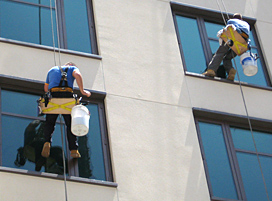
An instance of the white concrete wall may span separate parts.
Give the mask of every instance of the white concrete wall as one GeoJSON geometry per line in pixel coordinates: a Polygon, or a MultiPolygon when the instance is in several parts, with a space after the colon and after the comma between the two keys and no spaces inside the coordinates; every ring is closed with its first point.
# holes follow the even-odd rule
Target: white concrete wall
{"type": "MultiPolygon", "coordinates": [[[[12,173],[0,172],[0,201],[24,201],[51,200],[62,201],[66,200],[64,182],[61,180],[52,179],[33,176],[26,176],[18,174],[12,173]]],[[[111,187],[107,187],[67,181],[66,183],[67,189],[67,200],[72,201],[86,200],[97,201],[118,201],[117,189],[111,187]]]]}
{"type": "MultiPolygon", "coordinates": [[[[102,60],[66,54],[61,54],[61,62],[75,61],[84,75],[84,88],[107,92],[107,96],[105,100],[114,179],[119,184],[117,189],[72,182],[67,186],[71,200],[76,199],[75,195],[82,196],[80,200],[135,201],[181,201],[210,200],[206,179],[192,112],[192,107],[196,107],[242,115],[246,115],[241,95],[239,85],[225,83],[185,76],[181,59],[169,0],[93,0],[99,50],[102,60]],[[102,195],[104,199],[97,199],[102,195]]],[[[14,45],[6,43],[0,43],[0,74],[9,75],[43,81],[50,66],[54,65],[53,55],[51,51],[14,45]]],[[[232,13],[239,12],[248,17],[257,18],[256,28],[269,72],[271,72],[271,51],[270,30],[272,31],[272,15],[269,9],[272,5],[271,0],[229,0],[224,2],[228,12],[232,13]]],[[[30,196],[27,189],[34,189],[30,198],[42,200],[41,194],[50,196],[53,201],[54,195],[63,200],[63,182],[50,179],[39,178],[7,173],[0,173],[0,195],[7,197],[13,195],[19,189],[18,195],[30,196]],[[54,193],[48,194],[46,188],[51,188],[54,193]],[[28,184],[19,188],[20,183],[28,184]]],[[[245,97],[250,116],[260,118],[269,119],[271,111],[271,96],[270,91],[247,87],[243,87],[245,97]]],[[[174,0],[178,2],[219,11],[216,0],[174,0]]]]}

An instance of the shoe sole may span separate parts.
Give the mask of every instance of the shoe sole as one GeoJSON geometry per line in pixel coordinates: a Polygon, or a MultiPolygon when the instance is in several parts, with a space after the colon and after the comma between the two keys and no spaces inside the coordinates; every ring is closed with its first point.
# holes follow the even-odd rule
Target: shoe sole
{"type": "Polygon", "coordinates": [[[50,145],[44,145],[41,155],[46,158],[48,158],[50,154],[50,145]]]}

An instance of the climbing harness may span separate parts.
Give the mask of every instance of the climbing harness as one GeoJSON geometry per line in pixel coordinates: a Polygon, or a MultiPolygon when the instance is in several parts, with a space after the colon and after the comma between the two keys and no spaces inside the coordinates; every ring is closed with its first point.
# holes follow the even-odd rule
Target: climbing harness
{"type": "Polygon", "coordinates": [[[59,83],[59,86],[51,89],[50,88],[50,92],[49,92],[44,95],[38,100],[39,114],[39,115],[48,114],[71,114],[71,110],[75,105],[79,104],[79,99],[78,99],[76,94],[72,95],[73,91],[68,85],[67,79],[67,75],[68,67],[64,70],[60,65],[61,73],[61,79],[59,83]],[[61,97],[56,98],[53,94],[58,93],[65,94],[66,92],[68,96],[74,96],[70,98],[64,98],[66,97],[60,98],[61,97]]]}
{"type": "Polygon", "coordinates": [[[228,46],[239,56],[248,50],[248,45],[246,41],[242,36],[241,34],[237,32],[235,27],[232,25],[227,25],[223,30],[223,32],[220,37],[221,37],[228,46]]]}
{"type": "MultiPolygon", "coordinates": [[[[233,59],[234,64],[237,72],[237,76],[239,81],[240,90],[243,101],[244,106],[248,122],[251,134],[254,144],[254,146],[257,158],[261,173],[263,182],[264,184],[266,194],[268,201],[270,201],[268,193],[268,191],[266,183],[264,176],[263,170],[261,164],[259,155],[255,139],[253,133],[253,131],[249,115],[246,103],[245,98],[242,87],[241,83],[240,78],[237,67],[235,60],[233,59]]],[[[216,0],[222,16],[225,23],[225,27],[227,25],[224,16],[223,12],[220,7],[218,1],[219,0],[216,0]]],[[[224,1],[222,0],[221,0],[223,5],[224,5],[224,1]]],[[[228,13],[226,9],[225,7],[226,14],[227,13],[228,13]]],[[[228,14],[227,15],[228,17],[228,14]]],[[[232,53],[233,55],[233,52],[232,53]]]]}

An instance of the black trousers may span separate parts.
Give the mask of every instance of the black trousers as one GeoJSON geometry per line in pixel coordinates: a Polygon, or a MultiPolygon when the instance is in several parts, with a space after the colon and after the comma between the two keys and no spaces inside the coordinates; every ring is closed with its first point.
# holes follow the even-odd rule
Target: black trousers
{"type": "MultiPolygon", "coordinates": [[[[46,114],[46,120],[45,124],[44,133],[45,141],[51,143],[52,141],[52,136],[55,129],[55,127],[56,121],[59,115],[60,114],[46,114]]],[[[61,116],[63,116],[66,126],[68,143],[69,145],[69,150],[76,150],[78,149],[78,145],[77,138],[76,136],[72,134],[71,129],[71,115],[69,114],[64,114],[61,116]]],[[[62,92],[58,92],[56,93],[51,93],[52,97],[63,98],[68,98],[73,97],[73,95],[72,93],[62,92]]]]}

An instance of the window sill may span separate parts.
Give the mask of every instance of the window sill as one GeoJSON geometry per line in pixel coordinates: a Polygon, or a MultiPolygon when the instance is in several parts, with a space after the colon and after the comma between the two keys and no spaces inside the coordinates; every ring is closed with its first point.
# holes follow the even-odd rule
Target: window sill
{"type": "MultiPolygon", "coordinates": [[[[11,44],[24,46],[29,47],[41,49],[45,50],[54,51],[54,48],[49,46],[35,44],[33,43],[24,42],[10,39],[2,38],[0,36],[0,42],[10,43],[11,44]]],[[[101,60],[102,58],[101,56],[93,54],[87,53],[76,51],[64,49],[61,49],[55,48],[55,51],[58,52],[69,54],[80,56],[92,58],[101,60]]]]}
{"type": "Polygon", "coordinates": [[[241,81],[241,82],[234,80],[235,81],[230,81],[226,79],[218,77],[213,77],[215,78],[205,76],[205,75],[189,72],[186,71],[185,74],[187,76],[195,77],[203,79],[212,80],[210,81],[215,81],[219,82],[218,81],[227,83],[232,84],[240,85],[240,82],[242,86],[245,86],[255,88],[266,90],[272,91],[272,87],[266,86],[261,86],[244,82],[241,81]]]}
{"type": "MultiPolygon", "coordinates": [[[[35,176],[47,178],[62,180],[64,180],[64,176],[51,173],[39,172],[25,170],[13,168],[3,167],[0,166],[0,172],[6,172],[18,174],[30,176],[35,176]]],[[[118,185],[117,183],[113,182],[99,180],[83,178],[79,177],[71,176],[67,176],[66,179],[68,181],[78,182],[82,183],[86,183],[96,185],[98,185],[110,187],[115,187],[115,189],[118,185]]]]}

